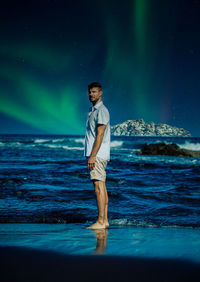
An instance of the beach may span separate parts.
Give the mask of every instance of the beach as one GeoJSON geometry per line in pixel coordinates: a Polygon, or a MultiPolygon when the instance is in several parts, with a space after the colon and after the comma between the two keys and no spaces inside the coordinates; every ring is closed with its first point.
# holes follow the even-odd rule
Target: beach
{"type": "Polygon", "coordinates": [[[46,250],[59,252],[64,254],[77,255],[87,255],[100,254],[122,256],[158,258],[170,258],[191,260],[197,263],[200,263],[200,229],[182,228],[154,228],[148,227],[118,226],[111,226],[107,229],[97,230],[88,230],[86,224],[30,224],[0,224],[0,244],[3,246],[16,246],[46,250]]]}
{"type": "Polygon", "coordinates": [[[200,243],[198,239],[200,236],[200,230],[191,230],[187,228],[163,228],[117,227],[99,231],[91,230],[87,230],[83,225],[47,224],[0,224],[0,249],[1,281],[95,281],[199,281],[200,275],[200,243]]]}

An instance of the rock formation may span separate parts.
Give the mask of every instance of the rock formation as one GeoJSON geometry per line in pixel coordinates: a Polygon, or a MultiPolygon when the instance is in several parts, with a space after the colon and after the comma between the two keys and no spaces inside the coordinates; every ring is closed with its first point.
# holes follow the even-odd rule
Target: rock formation
{"type": "Polygon", "coordinates": [[[159,143],[155,144],[145,144],[143,148],[138,152],[135,154],[140,155],[167,155],[171,156],[188,157],[200,157],[200,151],[194,151],[186,149],[181,149],[178,145],[173,143],[171,144],[162,143],[159,143]]]}
{"type": "Polygon", "coordinates": [[[136,120],[128,120],[120,124],[115,125],[111,127],[111,134],[115,136],[167,136],[178,136],[187,137],[191,136],[190,132],[187,131],[182,128],[179,128],[165,124],[156,124],[152,122],[148,123],[147,123],[142,119],[138,119],[136,120]]]}

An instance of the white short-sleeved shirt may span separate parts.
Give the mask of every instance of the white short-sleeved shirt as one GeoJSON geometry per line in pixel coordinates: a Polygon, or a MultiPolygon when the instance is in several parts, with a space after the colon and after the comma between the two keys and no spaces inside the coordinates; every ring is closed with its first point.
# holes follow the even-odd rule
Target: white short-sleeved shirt
{"type": "Polygon", "coordinates": [[[106,125],[106,127],[101,145],[98,151],[96,156],[105,160],[109,161],[110,159],[110,117],[108,109],[105,106],[102,101],[92,107],[90,107],[87,121],[86,126],[85,144],[84,151],[84,156],[89,157],[91,154],[92,150],[97,134],[97,124],[102,124],[106,125]]]}

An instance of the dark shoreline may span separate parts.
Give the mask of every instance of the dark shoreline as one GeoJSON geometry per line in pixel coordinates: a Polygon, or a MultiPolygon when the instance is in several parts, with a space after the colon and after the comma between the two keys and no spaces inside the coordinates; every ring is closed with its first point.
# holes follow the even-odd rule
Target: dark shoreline
{"type": "Polygon", "coordinates": [[[37,281],[37,282],[44,281],[102,281],[100,282],[109,281],[157,281],[161,282],[166,281],[200,281],[200,264],[188,260],[174,259],[155,259],[119,256],[97,255],[67,255],[56,252],[22,247],[0,247],[1,282],[11,282],[24,281],[28,282],[37,281]]]}

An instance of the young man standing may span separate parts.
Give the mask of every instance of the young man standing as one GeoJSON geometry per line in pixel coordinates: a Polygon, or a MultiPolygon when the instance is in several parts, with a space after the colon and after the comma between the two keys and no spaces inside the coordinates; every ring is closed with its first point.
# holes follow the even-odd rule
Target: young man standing
{"type": "Polygon", "coordinates": [[[94,82],[88,85],[88,89],[89,99],[93,106],[90,107],[86,126],[85,145],[84,154],[87,158],[88,166],[89,171],[90,169],[90,178],[93,183],[96,195],[97,204],[98,210],[98,218],[95,223],[88,227],[90,229],[98,229],[107,228],[109,224],[107,216],[108,204],[108,196],[106,187],[105,183],[106,179],[106,171],[105,171],[107,164],[110,159],[110,118],[108,110],[103,103],[102,98],[102,93],[103,95],[101,84],[97,82],[94,82]]]}

